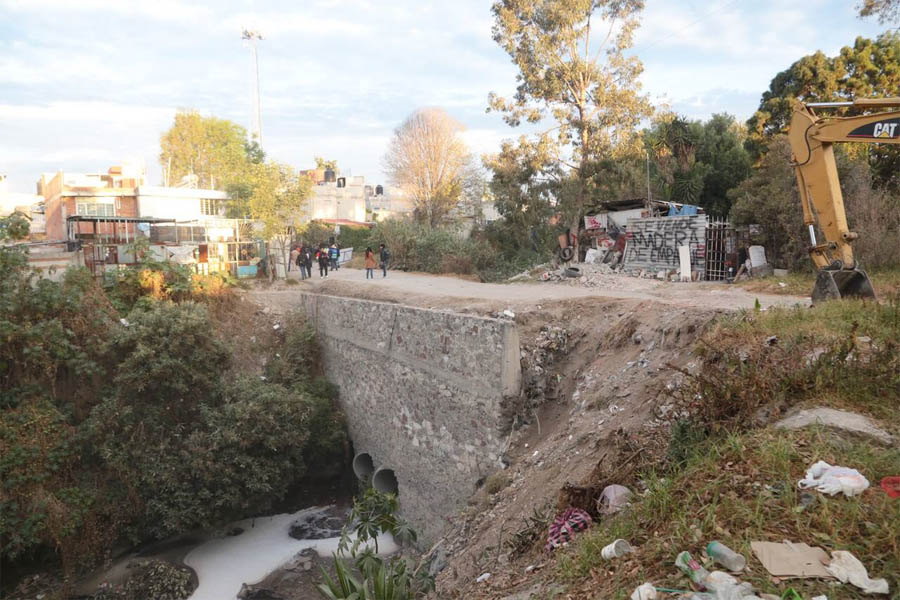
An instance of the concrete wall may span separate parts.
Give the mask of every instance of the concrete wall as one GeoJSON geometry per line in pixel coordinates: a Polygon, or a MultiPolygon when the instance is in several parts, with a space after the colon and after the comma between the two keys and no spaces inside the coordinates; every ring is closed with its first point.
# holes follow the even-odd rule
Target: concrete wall
{"type": "Polygon", "coordinates": [[[678,246],[688,246],[691,251],[691,261],[692,271],[704,271],[706,224],[706,217],[702,215],[690,216],[629,219],[627,226],[627,242],[624,260],[626,270],[643,270],[654,271],[679,269],[678,246]]]}
{"type": "Polygon", "coordinates": [[[518,396],[521,383],[518,333],[513,322],[371,301],[305,294],[302,306],[316,327],[328,378],[339,387],[341,404],[346,413],[356,453],[370,453],[376,468],[391,468],[398,479],[400,510],[417,528],[425,540],[435,540],[444,524],[443,517],[453,514],[472,493],[478,480],[500,468],[499,458],[505,444],[510,402],[518,396]]]}

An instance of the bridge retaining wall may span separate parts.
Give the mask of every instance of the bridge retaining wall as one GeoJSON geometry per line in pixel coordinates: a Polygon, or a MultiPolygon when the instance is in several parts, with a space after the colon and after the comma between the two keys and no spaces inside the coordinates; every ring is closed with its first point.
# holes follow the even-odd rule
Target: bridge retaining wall
{"type": "Polygon", "coordinates": [[[434,540],[444,525],[444,518],[454,513],[474,490],[478,480],[501,467],[500,456],[504,449],[513,401],[519,395],[521,379],[518,332],[513,322],[448,312],[350,298],[305,294],[302,306],[309,319],[315,324],[328,378],[339,388],[340,402],[346,414],[356,453],[369,453],[375,469],[391,469],[396,476],[401,512],[416,526],[425,541],[434,540]]]}

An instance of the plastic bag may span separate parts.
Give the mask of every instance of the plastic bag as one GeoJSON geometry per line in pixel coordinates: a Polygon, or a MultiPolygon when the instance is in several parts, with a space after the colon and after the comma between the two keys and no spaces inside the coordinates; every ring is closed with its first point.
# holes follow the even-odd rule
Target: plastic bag
{"type": "Polygon", "coordinates": [[[650,583],[644,583],[635,589],[631,596],[630,595],[631,600],[656,600],[658,596],[655,587],[650,583]]]}
{"type": "Polygon", "coordinates": [[[833,551],[831,563],[824,568],[843,583],[849,582],[867,593],[874,594],[889,594],[889,583],[883,578],[874,580],[870,578],[864,565],[850,552],[842,551],[833,551]]]}
{"type": "Polygon", "coordinates": [[[798,486],[802,489],[814,488],[820,492],[829,495],[834,495],[838,493],[843,493],[847,496],[859,495],[869,487],[869,482],[858,470],[845,467],[831,465],[823,461],[818,461],[806,471],[806,477],[798,482],[798,486]]]}

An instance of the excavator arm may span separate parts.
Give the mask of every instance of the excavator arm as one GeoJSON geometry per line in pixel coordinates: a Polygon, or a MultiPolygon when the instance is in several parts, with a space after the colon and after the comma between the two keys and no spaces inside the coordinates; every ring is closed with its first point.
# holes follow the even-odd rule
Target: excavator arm
{"type": "Polygon", "coordinates": [[[868,275],[859,268],[855,260],[851,244],[859,235],[849,230],[833,150],[833,143],[885,143],[900,144],[900,109],[859,116],[822,118],[816,115],[814,108],[852,107],[867,109],[894,108],[900,107],[900,98],[882,98],[830,103],[807,104],[797,101],[794,106],[789,133],[793,163],[798,181],[804,220],[809,229],[811,244],[808,250],[819,274],[812,296],[813,302],[850,296],[875,297],[868,275]],[[825,239],[820,242],[816,239],[815,226],[817,222],[825,239]]]}

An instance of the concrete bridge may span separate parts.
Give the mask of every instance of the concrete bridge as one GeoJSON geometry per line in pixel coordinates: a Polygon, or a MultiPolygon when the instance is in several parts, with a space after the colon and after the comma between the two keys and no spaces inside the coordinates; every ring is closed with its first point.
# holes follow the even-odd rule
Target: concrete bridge
{"type": "Polygon", "coordinates": [[[435,541],[444,524],[444,517],[452,515],[473,492],[477,481],[498,469],[521,384],[519,337],[514,322],[372,301],[304,293],[302,307],[316,329],[328,378],[337,385],[355,449],[354,470],[360,478],[371,478],[375,489],[397,493],[402,514],[414,524],[424,541],[435,541]]]}

